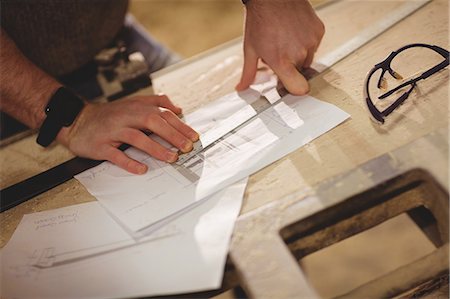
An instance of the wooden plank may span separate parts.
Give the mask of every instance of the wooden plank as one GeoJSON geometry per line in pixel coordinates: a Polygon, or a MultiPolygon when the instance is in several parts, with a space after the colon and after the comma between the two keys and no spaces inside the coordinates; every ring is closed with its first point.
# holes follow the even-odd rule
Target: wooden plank
{"type": "MultiPolygon", "coordinates": [[[[428,5],[337,65],[311,82],[313,96],[337,105],[352,115],[352,119],[336,129],[283,159],[252,176],[246,194],[243,213],[277,200],[291,193],[303,190],[310,190],[312,185],[343,172],[403,145],[447,124],[447,109],[448,71],[442,72],[420,84],[421,97],[407,102],[394,116],[398,123],[390,126],[378,127],[371,122],[365,109],[362,97],[362,82],[367,71],[376,63],[382,60],[391,51],[407,43],[418,41],[432,43],[444,46],[448,44],[447,27],[448,1],[438,0],[428,5]]],[[[34,143],[35,135],[0,149],[0,185],[4,187],[43,171],[72,157],[70,153],[59,145],[49,150],[43,150],[34,143]]],[[[166,87],[165,91],[179,104],[185,107],[187,112],[210,100],[231,91],[238,80],[242,60],[239,47],[230,62],[226,63],[210,72],[200,80],[200,73],[195,73],[181,81],[166,87]]],[[[324,6],[320,13],[328,27],[326,36],[319,52],[319,57],[345,40],[347,34],[355,34],[352,28],[363,29],[376,19],[394,8],[399,2],[385,2],[380,6],[373,6],[379,1],[367,2],[350,2],[342,1],[338,9],[332,5],[324,6]]],[[[94,200],[74,179],[67,183],[39,196],[32,200],[0,215],[0,247],[4,246],[19,222],[23,214],[94,200]]]]}
{"type": "MultiPolygon", "coordinates": [[[[440,165],[448,163],[448,158],[437,159],[432,163],[424,158],[429,152],[433,152],[439,142],[447,138],[443,129],[368,162],[352,170],[317,184],[310,192],[298,191],[241,216],[237,222],[230,252],[231,259],[241,280],[241,284],[251,298],[307,298],[312,290],[304,283],[306,275],[297,263],[293,262],[294,256],[300,258],[311,253],[378,224],[413,208],[424,206],[429,209],[437,220],[442,239],[446,244],[444,248],[448,249],[448,172],[440,165]],[[289,275],[284,275],[285,269],[289,270],[289,275]]],[[[389,277],[396,277],[395,287],[413,286],[423,282],[427,275],[410,275],[403,281],[399,279],[399,273],[405,273],[404,269],[389,277]]],[[[448,266],[448,258],[444,258],[440,252],[439,265],[429,264],[428,260],[409,269],[427,268],[438,270],[429,272],[437,275],[448,266]]],[[[369,284],[370,291],[374,291],[374,284],[369,284]]],[[[390,279],[379,279],[384,283],[390,279]]],[[[392,297],[393,293],[385,297],[392,297]]]]}
{"type": "Polygon", "coordinates": [[[440,275],[448,274],[449,244],[447,243],[432,253],[417,261],[402,267],[380,278],[370,282],[348,293],[340,295],[335,299],[354,298],[391,298],[400,293],[407,291],[420,284],[428,281],[440,275]]]}

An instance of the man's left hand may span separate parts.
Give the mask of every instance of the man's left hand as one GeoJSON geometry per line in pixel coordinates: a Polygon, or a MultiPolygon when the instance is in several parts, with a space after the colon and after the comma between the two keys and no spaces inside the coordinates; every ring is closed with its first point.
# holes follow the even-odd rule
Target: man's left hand
{"type": "Polygon", "coordinates": [[[324,26],[307,0],[249,0],[246,6],[246,15],[244,41],[244,63],[241,80],[236,87],[237,91],[247,89],[253,82],[255,78],[259,57],[272,68],[288,91],[293,94],[300,95],[306,94],[309,90],[309,84],[299,70],[310,67],[315,53],[325,32],[324,26]]]}

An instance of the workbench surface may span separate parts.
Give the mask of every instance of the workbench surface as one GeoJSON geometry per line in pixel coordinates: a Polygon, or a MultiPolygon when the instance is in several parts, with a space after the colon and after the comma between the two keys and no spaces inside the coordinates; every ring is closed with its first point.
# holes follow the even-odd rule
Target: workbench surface
{"type": "MultiPolygon", "coordinates": [[[[407,44],[420,42],[434,44],[448,49],[448,0],[435,0],[425,6],[323,73],[311,80],[311,95],[321,100],[336,105],[351,115],[350,119],[312,142],[251,176],[245,194],[241,215],[296,193],[312,194],[319,184],[339,175],[346,173],[369,161],[400,148],[425,136],[439,132],[441,136],[448,136],[448,70],[443,71],[418,84],[418,88],[406,102],[388,118],[389,122],[380,126],[370,119],[363,96],[363,85],[366,74],[374,65],[387,57],[389,53],[407,44]]],[[[231,43],[213,51],[182,63],[178,68],[203,59],[204,67],[166,86],[162,90],[187,112],[231,91],[239,79],[242,57],[240,48],[231,43]],[[214,68],[206,57],[212,53],[224,53],[223,59],[233,57],[229,61],[214,68]],[[204,74],[203,80],[194,80],[204,74]]],[[[318,12],[325,24],[327,31],[316,57],[322,57],[396,8],[406,1],[348,1],[322,6],[318,12]]],[[[0,187],[4,188],[48,169],[74,156],[60,145],[45,150],[38,146],[33,135],[0,149],[0,187]]],[[[0,219],[0,248],[6,244],[24,214],[36,212],[95,200],[77,180],[73,179],[1,214],[0,219]]],[[[434,146],[428,157],[419,156],[418,160],[427,159],[445,174],[437,180],[447,188],[448,139],[444,138],[442,143],[434,146]]],[[[382,169],[372,175],[380,175],[390,169],[382,169]]],[[[177,65],[164,72],[177,70],[177,65]]],[[[422,61],[409,61],[420,65],[422,61]]],[[[151,92],[150,88],[140,93],[151,92]]],[[[348,185],[349,190],[356,187],[348,185]]]]}

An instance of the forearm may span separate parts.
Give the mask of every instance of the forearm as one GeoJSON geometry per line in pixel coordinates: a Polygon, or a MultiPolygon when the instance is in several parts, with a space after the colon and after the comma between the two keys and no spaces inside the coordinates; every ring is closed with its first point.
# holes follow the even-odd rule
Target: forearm
{"type": "Polygon", "coordinates": [[[151,131],[177,148],[184,153],[192,150],[194,142],[199,139],[198,133],[184,123],[177,115],[182,113],[181,108],[177,107],[165,96],[138,96],[119,101],[101,104],[87,104],[79,111],[76,106],[63,104],[60,97],[54,95],[55,91],[61,86],[56,80],[37,67],[23,55],[2,29],[0,39],[0,108],[9,114],[32,128],[41,128],[40,134],[51,131],[46,135],[41,135],[45,145],[53,137],[54,129],[59,129],[56,139],[76,155],[83,157],[100,160],[107,160],[133,173],[140,174],[147,172],[148,166],[144,163],[134,160],[118,149],[121,144],[128,144],[137,148],[158,159],[171,163],[177,160],[178,153],[147,136],[141,131],[151,131]],[[64,118],[70,126],[59,128],[59,121],[51,123],[52,117],[61,110],[77,113],[76,118],[72,121],[73,114],[69,114],[69,118],[64,118]],[[50,99],[60,104],[56,110],[51,110],[48,116],[43,112],[50,99]],[[41,127],[47,116],[49,121],[43,129],[41,127]]]}
{"type": "Polygon", "coordinates": [[[1,28],[0,45],[1,43],[0,58],[0,109],[25,124],[31,128],[35,129],[40,127],[45,117],[44,109],[48,101],[57,88],[62,85],[35,65],[24,56],[9,37],[5,31],[1,28]]]}

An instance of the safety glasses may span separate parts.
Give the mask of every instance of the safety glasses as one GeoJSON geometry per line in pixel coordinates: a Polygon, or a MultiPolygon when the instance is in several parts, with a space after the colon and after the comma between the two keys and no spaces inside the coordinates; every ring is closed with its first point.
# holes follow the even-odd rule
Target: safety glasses
{"type": "Polygon", "coordinates": [[[443,69],[449,65],[449,51],[438,46],[418,43],[407,45],[393,52],[383,61],[375,65],[368,74],[365,81],[364,94],[368,109],[375,120],[381,123],[385,123],[385,118],[403,103],[409,96],[416,86],[419,81],[424,80],[443,69]],[[411,60],[417,60],[419,56],[424,54],[426,57],[437,56],[431,60],[436,61],[440,61],[430,67],[425,71],[422,70],[418,72],[411,71],[411,60]],[[407,76],[408,79],[391,90],[387,90],[388,80],[385,75],[388,73],[397,81],[404,81],[404,75],[396,68],[402,68],[402,65],[406,72],[410,72],[412,75],[407,76]],[[420,55],[416,54],[420,52],[420,55]]]}

